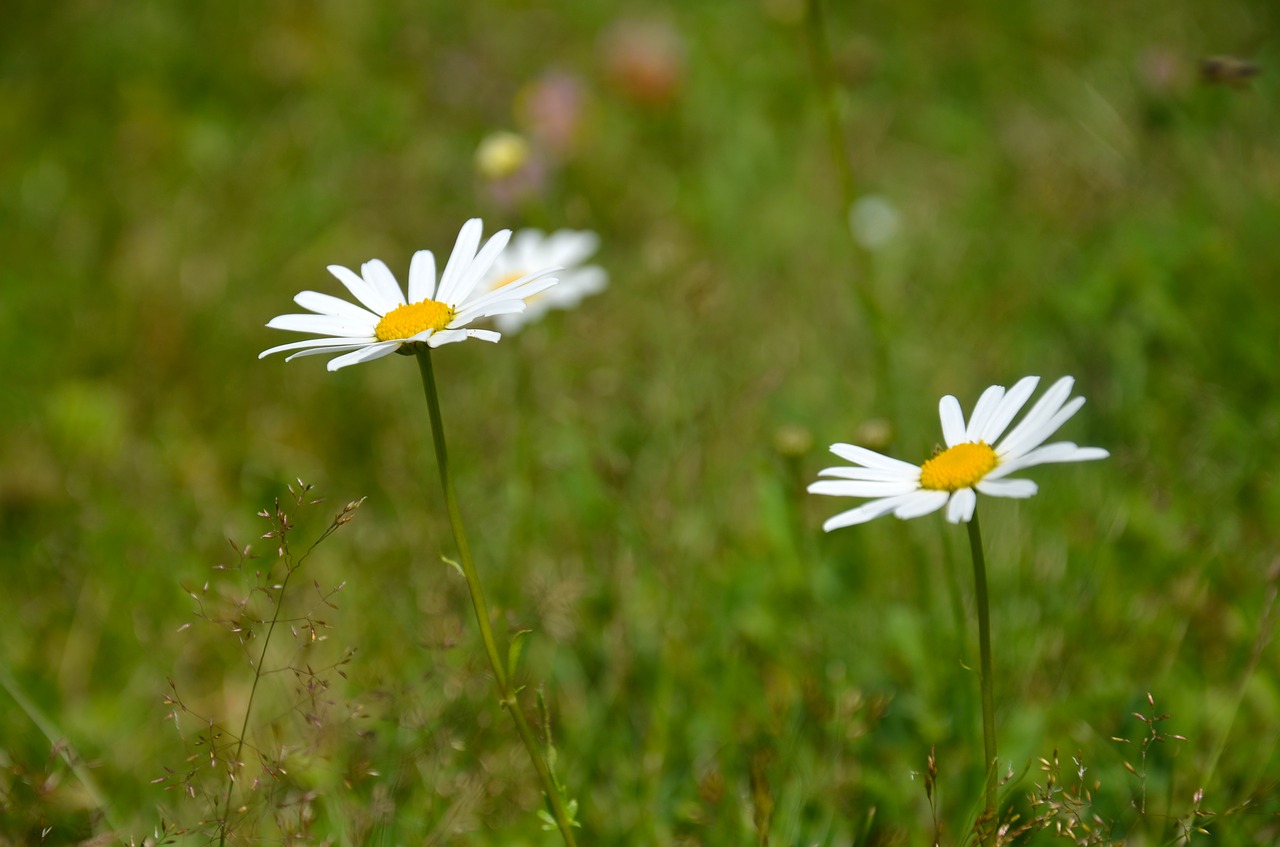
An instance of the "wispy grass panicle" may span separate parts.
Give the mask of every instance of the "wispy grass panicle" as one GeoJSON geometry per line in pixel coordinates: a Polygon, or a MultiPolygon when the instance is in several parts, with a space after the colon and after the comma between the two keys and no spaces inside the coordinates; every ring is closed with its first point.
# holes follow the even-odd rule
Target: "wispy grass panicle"
{"type": "Polygon", "coordinates": [[[1100,815],[1094,806],[1093,795],[1100,784],[1095,780],[1086,781],[1087,769],[1079,756],[1073,757],[1074,772],[1064,776],[1058,751],[1054,750],[1050,758],[1040,758],[1039,763],[1043,782],[1037,783],[1029,798],[1032,808],[1031,828],[1053,832],[1059,838],[1080,846],[1112,844],[1112,822],[1100,815]]]}
{"type": "Polygon", "coordinates": [[[253,741],[265,679],[279,674],[294,681],[293,689],[283,694],[288,705],[279,714],[298,716],[302,727],[324,727],[331,673],[345,677],[343,667],[352,660],[353,649],[322,658],[315,651],[329,639],[329,611],[338,609],[334,599],[346,582],[325,590],[318,580],[312,580],[312,597],[298,602],[295,578],[317,547],[353,518],[365,499],[347,502],[301,553],[293,549],[295,518],[325,502],[312,496],[313,487],[299,480],[288,488],[291,498],[257,514],[271,525],[261,536],[272,548],[270,557],[260,557],[253,547],[228,540],[236,559],[214,568],[232,578],[186,590],[196,604],[195,616],[233,637],[253,672],[241,715],[220,716],[187,700],[172,677],[164,701],[169,710],[167,715],[191,750],[183,770],[166,769],[166,775],[153,781],[202,804],[206,812],[196,827],[220,843],[254,843],[269,836],[260,830],[264,816],[272,818],[277,832],[299,834],[310,815],[299,810],[315,796],[291,778],[289,760],[305,746],[300,727],[288,728],[273,718],[270,741],[253,741]],[[295,647],[285,655],[271,649],[285,628],[295,647]],[[189,735],[183,724],[195,721],[196,730],[189,735]]]}

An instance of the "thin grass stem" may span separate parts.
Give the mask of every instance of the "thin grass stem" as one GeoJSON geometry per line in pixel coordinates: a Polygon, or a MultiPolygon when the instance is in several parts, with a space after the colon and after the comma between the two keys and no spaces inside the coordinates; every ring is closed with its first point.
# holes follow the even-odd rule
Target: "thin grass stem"
{"type": "Polygon", "coordinates": [[[101,813],[108,827],[115,833],[119,833],[120,829],[114,818],[113,810],[99,786],[52,720],[27,696],[25,691],[6,666],[0,665],[0,684],[33,724],[37,727],[59,754],[101,813]]]}
{"type": "MultiPolygon", "coordinates": [[[[254,679],[246,705],[245,712],[238,738],[235,754],[229,766],[234,770],[239,767],[254,701],[258,687],[263,675],[262,668],[272,636],[282,609],[284,595],[290,579],[296,568],[289,567],[280,587],[272,616],[255,669],[254,679]]],[[[225,845],[229,829],[230,811],[236,780],[234,773],[230,773],[219,826],[219,847],[225,845]]]]}
{"type": "Polygon", "coordinates": [[[841,220],[853,246],[855,262],[853,291],[863,318],[869,329],[873,373],[877,376],[876,388],[892,402],[893,384],[889,357],[888,330],[884,312],[873,288],[873,262],[869,250],[854,237],[849,224],[849,216],[857,199],[857,181],[847,148],[847,141],[840,116],[838,85],[827,39],[825,23],[820,0],[808,0],[806,4],[806,21],[805,32],[813,74],[817,87],[842,206],[841,220]]]}
{"type": "Polygon", "coordinates": [[[983,844],[988,845],[994,844],[998,826],[997,801],[997,745],[995,727],[988,588],[985,561],[976,507],[974,513],[967,525],[973,562],[979,636],[981,702],[983,724],[985,797],[983,818],[985,822],[983,844]]]}
{"type": "Polygon", "coordinates": [[[554,778],[519,704],[518,691],[512,688],[491,627],[488,608],[463,525],[449,464],[438,395],[429,348],[423,345],[416,352],[428,406],[438,467],[448,514],[457,547],[463,574],[466,580],[484,647],[492,668],[499,693],[499,704],[510,713],[533,765],[540,778],[558,828],[567,847],[576,847],[572,820],[566,810],[554,778]]]}
{"type": "Polygon", "coordinates": [[[1233,697],[1228,718],[1222,724],[1220,736],[1202,776],[1200,789],[1208,789],[1213,779],[1247,692],[1250,681],[1256,671],[1261,655],[1272,636],[1275,625],[1274,611],[1280,586],[1280,560],[1276,560],[1269,573],[1267,589],[1265,593],[1255,639],[1250,652],[1250,656],[1233,697]]]}
{"type": "MultiPolygon", "coordinates": [[[[236,752],[231,761],[227,790],[223,803],[222,813],[219,818],[219,847],[224,847],[229,833],[230,812],[236,781],[234,770],[239,769],[257,690],[264,674],[263,667],[275,628],[280,618],[288,585],[293,574],[300,569],[313,550],[333,533],[341,524],[337,519],[316,539],[296,561],[288,545],[288,520],[277,499],[274,519],[277,527],[272,534],[276,537],[286,564],[286,573],[276,594],[273,612],[257,662],[254,666],[255,673],[237,741],[236,752]]],[[[296,495],[296,505],[301,507],[302,497],[309,488],[299,481],[300,488],[296,495]]],[[[264,511],[263,516],[269,517],[264,511]]]]}

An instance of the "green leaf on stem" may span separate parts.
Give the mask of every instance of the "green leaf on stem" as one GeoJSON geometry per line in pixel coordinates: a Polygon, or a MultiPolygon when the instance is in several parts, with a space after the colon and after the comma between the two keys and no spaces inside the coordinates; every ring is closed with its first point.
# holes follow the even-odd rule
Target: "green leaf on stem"
{"type": "Polygon", "coordinates": [[[527,629],[516,631],[512,636],[508,648],[507,666],[508,678],[514,678],[519,665],[525,643],[532,631],[527,629]]]}
{"type": "Polygon", "coordinates": [[[450,566],[461,576],[465,578],[465,574],[460,564],[456,561],[442,555],[441,560],[445,563],[450,566]]]}

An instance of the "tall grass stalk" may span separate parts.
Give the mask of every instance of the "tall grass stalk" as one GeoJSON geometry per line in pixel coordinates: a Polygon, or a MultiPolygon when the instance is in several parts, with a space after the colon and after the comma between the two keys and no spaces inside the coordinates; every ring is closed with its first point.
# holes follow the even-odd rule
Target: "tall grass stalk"
{"type": "Polygon", "coordinates": [[[510,713],[534,767],[542,783],[544,793],[551,807],[556,824],[567,847],[577,847],[572,830],[574,822],[566,809],[554,777],[521,709],[517,690],[512,687],[493,634],[487,605],[465,532],[450,469],[438,395],[429,348],[421,344],[416,352],[428,406],[439,473],[448,514],[457,547],[462,571],[468,587],[481,636],[497,685],[500,705],[510,713]]]}
{"type": "Polygon", "coordinates": [[[883,309],[873,287],[873,263],[869,250],[853,236],[850,217],[858,196],[857,183],[847,147],[847,141],[840,116],[838,83],[830,53],[820,0],[808,0],[806,5],[805,32],[813,76],[817,87],[842,206],[842,224],[852,243],[855,262],[853,291],[870,335],[870,349],[877,390],[887,399],[892,400],[893,386],[889,356],[888,329],[883,309]]]}
{"type": "Polygon", "coordinates": [[[59,754],[72,773],[83,787],[109,828],[115,833],[120,833],[120,828],[114,818],[112,807],[82,760],[75,752],[53,721],[31,700],[7,667],[0,665],[0,684],[27,717],[41,732],[59,754]]]}
{"type": "Polygon", "coordinates": [[[1200,786],[1201,790],[1209,788],[1228,741],[1251,680],[1256,670],[1263,651],[1272,638],[1275,625],[1274,611],[1280,586],[1280,558],[1272,564],[1267,578],[1268,582],[1257,630],[1248,661],[1233,697],[1227,719],[1223,722],[1220,736],[1204,772],[1200,786]]]}
{"type": "Polygon", "coordinates": [[[985,778],[984,809],[981,819],[984,823],[983,844],[994,845],[998,825],[997,802],[997,748],[995,728],[988,589],[985,560],[976,507],[972,517],[967,525],[973,562],[979,636],[981,702],[983,729],[985,778]]]}
{"type": "MultiPolygon", "coordinates": [[[[231,831],[230,820],[231,806],[237,781],[236,770],[243,766],[241,761],[256,695],[264,674],[263,667],[276,625],[280,619],[286,593],[292,576],[299,570],[316,547],[350,519],[350,514],[362,501],[352,503],[336,516],[328,528],[295,560],[288,546],[288,532],[292,527],[277,498],[274,516],[264,510],[259,515],[273,521],[274,529],[263,537],[277,539],[280,556],[285,561],[286,573],[275,594],[272,614],[254,670],[254,676],[236,745],[236,752],[228,766],[228,782],[219,819],[219,847],[224,847],[231,831]]],[[[291,484],[290,488],[295,498],[295,505],[301,508],[304,496],[312,487],[299,480],[296,492],[291,484]]]]}

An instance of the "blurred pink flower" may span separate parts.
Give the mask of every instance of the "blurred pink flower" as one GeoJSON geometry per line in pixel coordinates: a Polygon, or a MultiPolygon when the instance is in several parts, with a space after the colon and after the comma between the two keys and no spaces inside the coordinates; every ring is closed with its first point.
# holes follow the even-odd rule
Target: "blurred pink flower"
{"type": "Polygon", "coordinates": [[[601,37],[600,48],[605,65],[606,76],[622,95],[642,105],[667,106],[679,96],[684,82],[686,49],[683,37],[672,25],[657,21],[624,20],[609,28],[601,37]]]}
{"type": "Polygon", "coordinates": [[[521,126],[535,141],[557,157],[563,158],[571,154],[581,143],[588,103],[588,95],[580,78],[567,72],[549,71],[523,87],[517,97],[516,116],[521,126]]]}

